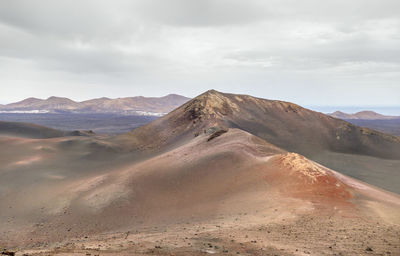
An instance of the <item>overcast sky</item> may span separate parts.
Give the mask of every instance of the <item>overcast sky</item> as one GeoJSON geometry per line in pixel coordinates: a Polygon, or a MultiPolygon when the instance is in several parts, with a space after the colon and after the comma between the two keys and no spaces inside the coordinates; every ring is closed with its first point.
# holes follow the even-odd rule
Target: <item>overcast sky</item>
{"type": "Polygon", "coordinates": [[[177,0],[85,1],[25,0],[0,1],[0,103],[8,103],[32,96],[42,98],[54,95],[80,100],[99,97],[158,96],[175,93],[193,97],[211,88],[226,92],[243,93],[265,98],[287,100],[303,105],[350,105],[400,106],[400,0],[177,0]]]}

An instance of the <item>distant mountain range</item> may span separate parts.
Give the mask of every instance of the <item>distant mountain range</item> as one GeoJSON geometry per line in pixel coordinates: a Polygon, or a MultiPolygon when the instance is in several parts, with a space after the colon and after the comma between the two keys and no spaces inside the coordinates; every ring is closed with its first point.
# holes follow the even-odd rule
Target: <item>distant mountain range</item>
{"type": "Polygon", "coordinates": [[[384,115],[371,111],[363,111],[352,114],[344,113],[345,112],[336,111],[336,112],[329,114],[330,116],[347,121],[353,124],[358,126],[365,127],[387,133],[395,135],[400,136],[400,116],[388,116],[384,115]]]}
{"type": "Polygon", "coordinates": [[[329,114],[330,116],[341,119],[355,119],[374,120],[381,120],[396,119],[400,118],[400,116],[388,116],[377,113],[373,111],[362,111],[352,114],[345,113],[340,111],[337,111],[329,114]]]}
{"type": "Polygon", "coordinates": [[[51,96],[47,99],[29,98],[18,102],[5,105],[0,105],[0,113],[61,113],[65,112],[74,113],[115,113],[122,114],[147,115],[162,116],[191,99],[189,98],[174,94],[170,94],[163,97],[144,97],[140,96],[134,97],[129,97],[113,99],[107,98],[100,98],[77,102],[67,98],[51,96]]]}

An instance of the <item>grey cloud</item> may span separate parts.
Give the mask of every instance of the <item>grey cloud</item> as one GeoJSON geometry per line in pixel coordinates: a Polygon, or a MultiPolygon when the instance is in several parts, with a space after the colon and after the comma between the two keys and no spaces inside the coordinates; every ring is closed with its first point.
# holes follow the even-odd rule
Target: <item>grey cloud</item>
{"type": "Polygon", "coordinates": [[[219,26],[245,24],[262,20],[271,17],[272,13],[268,11],[268,9],[262,1],[256,1],[252,0],[248,1],[234,0],[221,0],[217,1],[213,0],[204,0],[200,1],[190,0],[172,0],[168,1],[152,0],[148,0],[144,1],[136,1],[133,7],[141,17],[148,20],[152,20],[159,23],[177,26],[192,26],[196,27],[201,26],[219,26]]]}
{"type": "Polygon", "coordinates": [[[34,34],[46,34],[63,35],[64,37],[84,35],[92,36],[105,30],[109,30],[116,22],[115,20],[117,13],[113,13],[112,6],[105,6],[103,1],[91,1],[86,0],[77,2],[42,0],[35,2],[27,0],[18,0],[14,1],[2,1],[0,4],[0,21],[7,24],[34,34]]]}
{"type": "Polygon", "coordinates": [[[290,68],[299,70],[306,69],[314,69],[334,67],[348,63],[370,63],[368,62],[379,63],[394,64],[400,68],[400,51],[395,47],[381,48],[377,48],[372,45],[357,44],[356,41],[353,46],[350,44],[338,44],[326,46],[316,46],[306,51],[302,49],[288,49],[283,52],[278,52],[273,50],[267,51],[239,51],[230,53],[225,56],[226,59],[235,60],[239,66],[241,64],[245,64],[263,65],[269,68],[290,68]]]}
{"type": "MultiPolygon", "coordinates": [[[[82,91],[87,90],[87,97],[99,83],[99,96],[108,96],[107,83],[122,94],[134,92],[151,95],[156,91],[181,93],[191,96],[213,87],[223,91],[250,92],[268,98],[273,90],[273,97],[301,102],[325,97],[310,97],[300,91],[311,88],[322,95],[331,90],[325,89],[346,84],[353,87],[352,93],[365,91],[364,101],[374,101],[374,96],[371,92],[374,84],[383,92],[391,92],[387,102],[400,105],[400,97],[391,97],[400,82],[400,16],[400,1],[396,0],[301,0],[132,0],[105,1],[101,0],[68,1],[38,0],[0,1],[0,85],[3,93],[0,97],[0,101],[4,102],[18,94],[18,87],[29,88],[29,83],[40,84],[41,91],[48,93],[61,91],[54,84],[55,78],[66,83],[76,83],[82,91]],[[367,86],[369,90],[361,90],[367,86]]],[[[325,98],[325,99],[340,102],[340,95],[325,98]]],[[[25,91],[33,96],[38,90],[25,91]]]]}

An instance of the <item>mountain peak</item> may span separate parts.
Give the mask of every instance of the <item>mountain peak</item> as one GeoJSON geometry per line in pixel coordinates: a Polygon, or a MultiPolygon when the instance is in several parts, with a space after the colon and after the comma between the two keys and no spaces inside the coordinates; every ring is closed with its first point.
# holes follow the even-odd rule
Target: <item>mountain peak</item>
{"type": "Polygon", "coordinates": [[[375,112],[370,110],[366,110],[364,111],[360,111],[356,113],[352,114],[345,113],[340,111],[335,111],[334,113],[328,114],[336,118],[343,119],[360,119],[373,120],[390,119],[397,118],[394,116],[386,116],[375,112]]]}
{"type": "Polygon", "coordinates": [[[341,111],[336,111],[330,114],[332,115],[345,114],[347,114],[341,111]]]}
{"type": "Polygon", "coordinates": [[[14,108],[30,106],[41,103],[43,100],[37,98],[32,97],[28,98],[27,98],[18,102],[12,103],[3,106],[9,108],[14,108]]]}
{"type": "Polygon", "coordinates": [[[363,110],[365,111],[360,111],[355,114],[377,114],[379,113],[369,110],[363,110]]]}
{"type": "Polygon", "coordinates": [[[74,102],[74,101],[68,98],[64,97],[51,96],[49,97],[45,100],[50,101],[63,101],[74,102]]]}
{"type": "Polygon", "coordinates": [[[204,97],[220,96],[224,96],[224,95],[226,96],[227,94],[216,90],[214,89],[210,89],[198,96],[199,97],[203,96],[204,97]]]}
{"type": "MultiPolygon", "coordinates": [[[[28,97],[30,98],[27,98],[21,101],[15,103],[31,103],[43,101],[43,100],[38,98],[32,97],[28,97]]],[[[13,104],[12,102],[11,104],[13,104]]]]}
{"type": "Polygon", "coordinates": [[[149,124],[134,130],[129,134],[149,147],[155,147],[159,148],[167,144],[183,141],[195,136],[221,129],[238,128],[251,133],[285,150],[299,153],[306,156],[313,156],[324,150],[331,150],[337,152],[348,152],[353,149],[356,143],[359,154],[372,155],[388,158],[395,158],[400,157],[399,151],[400,141],[397,137],[358,127],[344,121],[310,110],[289,102],[263,99],[245,95],[223,93],[213,90],[209,90],[193,99],[161,118],[149,124]]]}
{"type": "Polygon", "coordinates": [[[215,90],[209,90],[188,102],[186,109],[185,107],[186,112],[190,112],[191,116],[191,119],[204,118],[202,119],[220,118],[227,115],[239,110],[239,106],[228,96],[230,95],[219,92],[215,90]]]}
{"type": "Polygon", "coordinates": [[[40,101],[41,99],[33,97],[28,97],[30,98],[26,98],[25,100],[29,100],[32,101],[33,100],[40,101]]]}
{"type": "Polygon", "coordinates": [[[178,94],[169,94],[161,98],[183,98],[190,99],[186,97],[178,94]]]}
{"type": "Polygon", "coordinates": [[[366,110],[364,111],[360,111],[355,114],[355,116],[359,116],[360,118],[365,117],[371,118],[376,117],[384,117],[384,115],[378,113],[370,110],[366,110]]]}
{"type": "Polygon", "coordinates": [[[207,94],[220,94],[222,93],[214,89],[209,89],[211,90],[208,90],[204,93],[207,94]]]}

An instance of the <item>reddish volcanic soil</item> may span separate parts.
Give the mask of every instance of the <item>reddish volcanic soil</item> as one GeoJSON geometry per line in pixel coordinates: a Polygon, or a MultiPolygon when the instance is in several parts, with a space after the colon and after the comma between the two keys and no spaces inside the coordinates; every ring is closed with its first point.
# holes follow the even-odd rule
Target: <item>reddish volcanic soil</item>
{"type": "MultiPolygon", "coordinates": [[[[76,178],[76,172],[70,177],[66,174],[51,177],[52,182],[37,181],[34,189],[20,191],[32,193],[29,197],[18,196],[11,200],[2,194],[1,203],[10,207],[0,215],[8,222],[1,228],[0,245],[23,255],[202,255],[206,254],[231,255],[400,255],[400,200],[397,196],[339,174],[298,154],[286,152],[250,134],[238,129],[230,129],[211,140],[209,134],[201,134],[173,149],[146,159],[129,161],[127,156],[118,167],[108,166],[106,171],[86,171],[83,177],[76,178]],[[28,219],[23,213],[30,213],[28,219]]],[[[32,140],[9,140],[10,144],[38,149],[39,145],[32,140]]],[[[44,146],[55,150],[71,139],[50,139],[44,146]]],[[[38,162],[25,160],[27,165],[36,166],[40,161],[42,167],[54,164],[50,159],[57,156],[50,154],[38,162]]],[[[87,138],[72,141],[84,150],[87,138]]]]}

